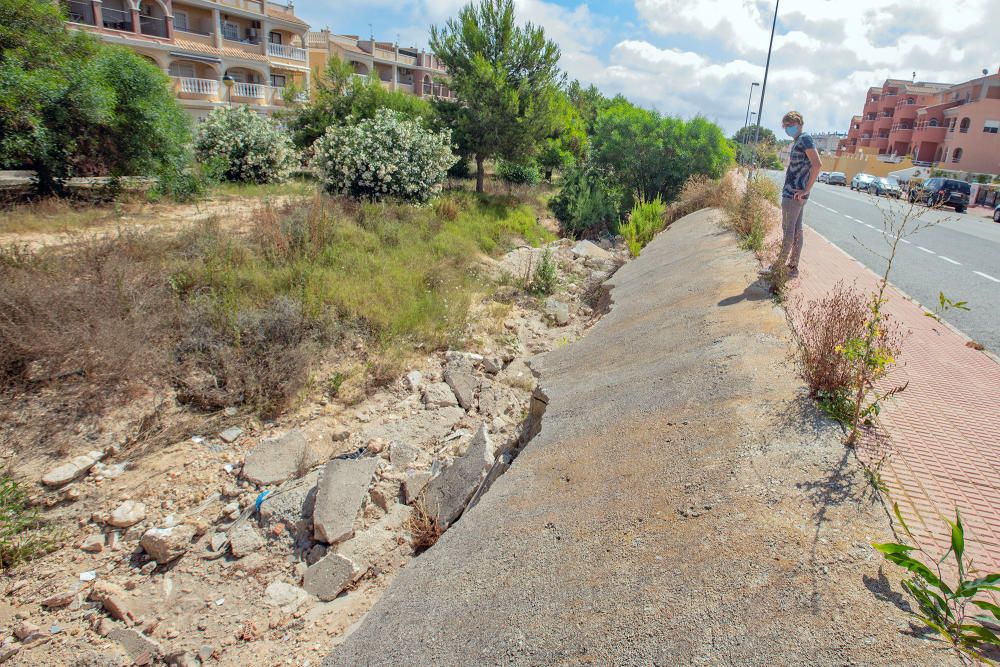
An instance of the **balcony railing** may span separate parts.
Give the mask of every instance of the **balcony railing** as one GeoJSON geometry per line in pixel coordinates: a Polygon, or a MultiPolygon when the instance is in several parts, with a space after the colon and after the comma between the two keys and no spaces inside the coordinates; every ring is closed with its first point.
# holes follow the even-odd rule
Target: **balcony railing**
{"type": "Polygon", "coordinates": [[[140,32],[145,35],[151,36],[166,37],[167,32],[164,18],[149,16],[140,16],[140,32]]]}
{"type": "Polygon", "coordinates": [[[102,7],[102,20],[104,28],[133,32],[133,26],[131,12],[124,11],[107,7],[102,7]]]}
{"type": "Polygon", "coordinates": [[[213,96],[217,95],[219,87],[219,81],[212,79],[206,79],[183,77],[174,77],[175,80],[179,82],[179,93],[213,96]]]}
{"type": "Polygon", "coordinates": [[[67,4],[67,19],[72,22],[93,26],[95,26],[96,22],[91,2],[86,2],[78,0],[70,0],[67,4]]]}
{"type": "Polygon", "coordinates": [[[374,48],[374,56],[381,59],[388,60],[396,60],[396,55],[394,51],[384,50],[386,49],[374,48]]]}
{"type": "Polygon", "coordinates": [[[232,96],[247,98],[262,99],[266,97],[266,90],[267,86],[261,84],[237,82],[233,85],[232,92],[232,96]]]}
{"type": "Polygon", "coordinates": [[[209,37],[213,33],[196,30],[189,26],[178,26],[175,18],[174,27],[175,32],[179,32],[188,34],[197,35],[204,37],[209,37]]]}
{"type": "Polygon", "coordinates": [[[267,46],[267,51],[269,56],[305,62],[307,57],[307,52],[303,49],[287,45],[271,43],[269,42],[267,46]]]}

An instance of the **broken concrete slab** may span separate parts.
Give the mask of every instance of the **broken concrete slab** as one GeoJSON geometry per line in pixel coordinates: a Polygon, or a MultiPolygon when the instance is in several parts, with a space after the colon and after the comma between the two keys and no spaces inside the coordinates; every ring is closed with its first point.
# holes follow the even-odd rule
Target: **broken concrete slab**
{"type": "Polygon", "coordinates": [[[44,485],[51,487],[56,487],[64,485],[84,475],[98,462],[104,458],[104,453],[99,451],[92,451],[84,455],[78,456],[68,462],[50,470],[44,474],[41,480],[44,485]]]}
{"type": "Polygon", "coordinates": [[[298,609],[308,598],[308,593],[300,587],[281,581],[274,581],[265,588],[265,601],[269,606],[278,607],[287,613],[291,613],[298,609]]]}
{"type": "Polygon", "coordinates": [[[479,412],[484,415],[493,418],[505,415],[510,404],[510,391],[505,385],[485,379],[482,381],[478,400],[479,412]]]}
{"type": "Polygon", "coordinates": [[[117,628],[109,633],[107,638],[118,642],[133,661],[137,664],[152,664],[154,658],[160,654],[162,649],[159,643],[147,636],[130,628],[117,628]],[[144,654],[148,656],[147,660],[143,662],[138,661],[144,654]]]}
{"type": "Polygon", "coordinates": [[[175,560],[186,553],[191,548],[191,540],[195,537],[197,529],[188,523],[166,528],[151,528],[144,533],[140,540],[140,545],[153,560],[162,565],[175,560]]]}
{"type": "Polygon", "coordinates": [[[546,300],[544,308],[546,315],[550,317],[558,326],[563,326],[569,323],[570,317],[569,305],[553,297],[550,297],[546,300]]]}
{"type": "Polygon", "coordinates": [[[475,396],[478,385],[478,379],[470,372],[460,369],[450,367],[444,371],[444,380],[452,390],[462,408],[466,410],[472,409],[475,404],[475,396]]]}
{"type": "Polygon", "coordinates": [[[257,551],[265,546],[265,541],[255,526],[248,521],[242,521],[229,532],[230,548],[232,555],[236,558],[241,558],[257,551]]]}
{"type": "Polygon", "coordinates": [[[327,555],[312,565],[308,567],[305,573],[303,585],[305,591],[314,595],[322,601],[329,601],[334,599],[354,580],[357,569],[351,559],[337,553],[327,555]]]}
{"type": "Polygon", "coordinates": [[[126,500],[117,507],[111,514],[107,523],[113,527],[122,528],[128,528],[145,519],[146,513],[146,509],[144,503],[131,500],[126,500]]]}
{"type": "Polygon", "coordinates": [[[233,426],[222,431],[219,436],[225,443],[234,443],[243,433],[243,429],[237,426],[233,426]]]}
{"type": "Polygon", "coordinates": [[[379,424],[373,425],[363,431],[360,438],[362,442],[368,442],[374,439],[380,439],[386,442],[406,442],[419,447],[428,445],[447,435],[458,421],[465,417],[465,410],[459,407],[447,407],[436,410],[427,410],[379,424]]]}
{"type": "Polygon", "coordinates": [[[347,539],[353,535],[353,524],[367,495],[375,471],[379,462],[379,458],[363,458],[359,459],[336,459],[329,462],[324,468],[318,484],[313,514],[314,537],[318,541],[333,544],[347,539]]]}
{"type": "Polygon", "coordinates": [[[455,393],[447,383],[443,382],[427,384],[421,387],[422,399],[424,404],[428,409],[435,408],[453,407],[458,405],[458,400],[455,393]]]}
{"type": "Polygon", "coordinates": [[[278,523],[283,523],[290,529],[299,527],[301,522],[308,522],[312,517],[317,487],[321,471],[315,470],[301,478],[284,483],[273,493],[268,495],[261,504],[260,513],[262,523],[266,528],[278,523]]]}
{"type": "Polygon", "coordinates": [[[493,464],[494,460],[492,443],[485,426],[481,425],[464,455],[454,461],[428,483],[422,493],[421,497],[428,512],[435,516],[443,528],[450,526],[461,514],[469,501],[474,495],[493,464]]]}
{"type": "Polygon", "coordinates": [[[292,430],[277,438],[268,438],[263,440],[246,456],[241,476],[259,486],[275,485],[300,476],[313,466],[320,462],[319,453],[309,445],[304,434],[298,430],[292,430]]]}
{"type": "Polygon", "coordinates": [[[389,459],[393,468],[399,470],[405,470],[417,461],[420,453],[419,449],[407,443],[391,442],[389,449],[389,459]]]}
{"type": "Polygon", "coordinates": [[[611,253],[590,241],[584,240],[580,240],[572,249],[573,255],[578,258],[589,258],[609,261],[613,259],[613,255],[611,253]]]}
{"type": "MultiPolygon", "coordinates": [[[[401,547],[398,538],[404,533],[404,527],[412,512],[408,506],[396,503],[389,507],[386,515],[367,529],[358,533],[351,539],[338,546],[337,553],[349,559],[356,566],[355,579],[373,567],[389,568],[394,560],[398,560],[398,551],[401,547]]],[[[412,548],[404,541],[406,550],[412,548]]]]}
{"type": "Polygon", "coordinates": [[[427,471],[408,470],[402,484],[403,501],[409,505],[419,498],[420,494],[426,486],[432,477],[431,472],[427,471]]]}

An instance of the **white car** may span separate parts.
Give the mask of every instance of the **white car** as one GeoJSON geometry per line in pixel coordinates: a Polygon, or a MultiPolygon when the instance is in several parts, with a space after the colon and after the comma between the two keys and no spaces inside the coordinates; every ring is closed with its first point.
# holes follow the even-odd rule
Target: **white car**
{"type": "Polygon", "coordinates": [[[829,174],[830,172],[825,171],[821,171],[818,176],[817,181],[823,183],[827,183],[828,181],[829,174]]]}

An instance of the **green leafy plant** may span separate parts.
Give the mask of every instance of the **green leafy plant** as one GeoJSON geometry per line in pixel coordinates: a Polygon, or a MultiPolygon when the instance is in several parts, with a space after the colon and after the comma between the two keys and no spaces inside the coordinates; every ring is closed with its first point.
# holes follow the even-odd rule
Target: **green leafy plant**
{"type": "Polygon", "coordinates": [[[931,318],[940,323],[944,314],[953,309],[957,310],[970,311],[966,301],[954,301],[946,297],[943,292],[939,292],[939,303],[934,310],[925,312],[924,315],[931,318]]]}
{"type": "Polygon", "coordinates": [[[534,272],[531,282],[528,287],[528,291],[536,296],[545,296],[553,294],[557,286],[557,269],[550,250],[546,248],[543,253],[539,262],[534,272]]]}
{"type": "Polygon", "coordinates": [[[873,547],[884,555],[885,559],[906,569],[912,575],[901,583],[916,603],[919,610],[913,615],[943,637],[966,661],[993,664],[983,653],[986,648],[1000,646],[1000,641],[996,629],[1000,621],[1000,606],[982,598],[986,593],[1000,591],[1000,572],[970,579],[965,555],[965,532],[958,509],[954,523],[948,522],[951,528],[951,544],[947,552],[939,559],[932,557],[916,540],[901,515],[898,504],[893,503],[894,514],[908,537],[914,542],[914,546],[897,543],[873,543],[873,547]],[[949,556],[953,556],[957,580],[950,586],[945,580],[943,565],[949,556]],[[924,561],[915,557],[915,553],[924,555],[924,561]]]}
{"type": "Polygon", "coordinates": [[[632,256],[638,256],[643,248],[653,239],[656,233],[662,229],[667,206],[658,195],[648,202],[638,197],[626,222],[619,225],[619,232],[624,238],[632,256]]]}
{"type": "Polygon", "coordinates": [[[540,182],[541,176],[536,165],[529,163],[524,163],[498,159],[496,163],[496,175],[499,180],[508,185],[534,185],[540,182]]]}
{"type": "Polygon", "coordinates": [[[816,393],[816,397],[818,406],[822,411],[833,419],[846,426],[850,425],[854,410],[853,395],[845,388],[831,390],[821,390],[816,393]]]}
{"type": "Polygon", "coordinates": [[[21,483],[8,476],[0,476],[0,567],[7,569],[52,551],[56,545],[55,537],[46,529],[45,525],[37,510],[31,506],[27,493],[21,483]]]}
{"type": "Polygon", "coordinates": [[[195,143],[195,150],[200,161],[211,163],[215,169],[222,164],[221,180],[257,184],[281,182],[287,179],[299,160],[289,135],[280,127],[268,119],[261,117],[246,105],[234,107],[221,107],[212,111],[200,125],[195,143]]]}

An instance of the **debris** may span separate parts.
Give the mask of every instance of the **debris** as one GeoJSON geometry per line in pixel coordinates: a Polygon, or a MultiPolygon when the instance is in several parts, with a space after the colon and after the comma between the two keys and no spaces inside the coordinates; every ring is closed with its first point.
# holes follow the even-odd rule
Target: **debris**
{"type": "Polygon", "coordinates": [[[549,297],[545,303],[545,313],[559,326],[563,326],[569,323],[570,315],[568,304],[558,300],[553,297],[549,297]]]}
{"type": "Polygon", "coordinates": [[[412,504],[419,496],[422,491],[430,480],[433,475],[429,472],[425,471],[407,470],[406,477],[402,483],[403,498],[404,502],[408,505],[412,504]]]}
{"type": "Polygon", "coordinates": [[[248,521],[241,521],[229,533],[230,550],[235,558],[241,558],[260,549],[265,545],[265,541],[253,524],[248,521]]]}
{"type": "Polygon", "coordinates": [[[122,645],[126,652],[135,664],[139,664],[142,657],[147,656],[146,660],[141,664],[149,664],[154,656],[159,656],[161,649],[159,643],[135,630],[130,628],[117,628],[107,635],[108,639],[115,641],[122,645]]]}
{"type": "Polygon", "coordinates": [[[356,568],[352,561],[340,554],[334,553],[327,555],[309,567],[304,576],[304,587],[305,591],[314,595],[323,601],[329,601],[335,599],[353,580],[356,568]]]}
{"type": "Polygon", "coordinates": [[[420,387],[422,379],[422,374],[418,371],[413,370],[406,375],[406,385],[410,391],[417,391],[420,387]]]}
{"type": "Polygon", "coordinates": [[[83,582],[91,581],[95,580],[97,575],[96,576],[96,571],[93,570],[89,571],[85,571],[80,573],[79,577],[80,581],[85,581],[83,582]]]}
{"type": "Polygon", "coordinates": [[[243,433],[243,429],[239,427],[236,426],[225,429],[218,435],[225,443],[230,444],[236,441],[243,433]]]}
{"type": "Polygon", "coordinates": [[[394,469],[404,470],[409,466],[415,463],[421,451],[412,445],[396,442],[390,443],[389,460],[394,469]]]}
{"type": "Polygon", "coordinates": [[[168,563],[178,558],[188,551],[191,545],[191,541],[197,530],[192,526],[183,524],[169,528],[151,528],[144,533],[140,541],[141,546],[151,558],[161,565],[168,563]]]}
{"type": "Polygon", "coordinates": [[[353,534],[353,524],[365,498],[374,473],[378,465],[378,459],[368,458],[353,460],[335,459],[327,464],[319,480],[313,514],[314,535],[316,540],[333,544],[348,538],[353,534]]]}
{"type": "Polygon", "coordinates": [[[127,625],[132,625],[137,618],[127,602],[127,596],[124,590],[109,582],[101,581],[94,584],[89,595],[89,599],[100,603],[108,613],[115,619],[121,621],[127,625]]]}
{"type": "Polygon", "coordinates": [[[80,587],[78,583],[74,586],[50,596],[41,601],[42,606],[52,609],[64,607],[70,605],[76,597],[80,587]]]}
{"type": "Polygon", "coordinates": [[[108,524],[114,527],[121,528],[127,528],[145,519],[146,513],[146,509],[144,503],[131,500],[126,500],[115,509],[108,520],[108,524]]]}
{"type": "Polygon", "coordinates": [[[242,472],[244,478],[260,486],[275,485],[296,477],[319,462],[319,458],[309,445],[304,435],[299,430],[292,430],[280,437],[264,439],[246,456],[242,472]]]}
{"type": "Polygon", "coordinates": [[[468,410],[473,408],[476,390],[478,386],[478,382],[476,378],[472,373],[463,370],[448,368],[444,373],[444,377],[445,381],[452,390],[460,405],[463,409],[468,410]]]}
{"type": "Polygon", "coordinates": [[[301,588],[281,581],[274,581],[265,588],[265,601],[269,606],[278,607],[290,613],[294,611],[305,602],[308,597],[308,593],[301,588]]]}
{"type": "Polygon", "coordinates": [[[421,386],[422,401],[428,409],[436,408],[453,407],[458,405],[458,401],[455,393],[447,383],[443,382],[438,382],[421,386]]]}
{"type": "Polygon", "coordinates": [[[485,425],[481,425],[464,455],[455,460],[438,475],[429,481],[421,495],[428,512],[435,516],[442,527],[446,528],[458,518],[464,510],[468,502],[476,492],[494,462],[493,447],[485,425]]]}
{"type": "Polygon", "coordinates": [[[89,553],[99,553],[104,550],[105,542],[105,538],[103,534],[91,534],[84,539],[79,548],[83,551],[89,553]]]}
{"type": "Polygon", "coordinates": [[[45,486],[56,487],[64,485],[80,477],[85,474],[98,462],[104,457],[104,453],[94,450],[85,455],[77,456],[69,462],[52,469],[44,474],[41,481],[45,486]]]}
{"type": "Polygon", "coordinates": [[[260,516],[263,527],[270,527],[279,523],[283,523],[289,526],[297,526],[301,523],[311,518],[316,494],[316,489],[320,474],[318,470],[310,473],[299,479],[287,482],[282,485],[263,502],[260,508],[260,516]]]}

